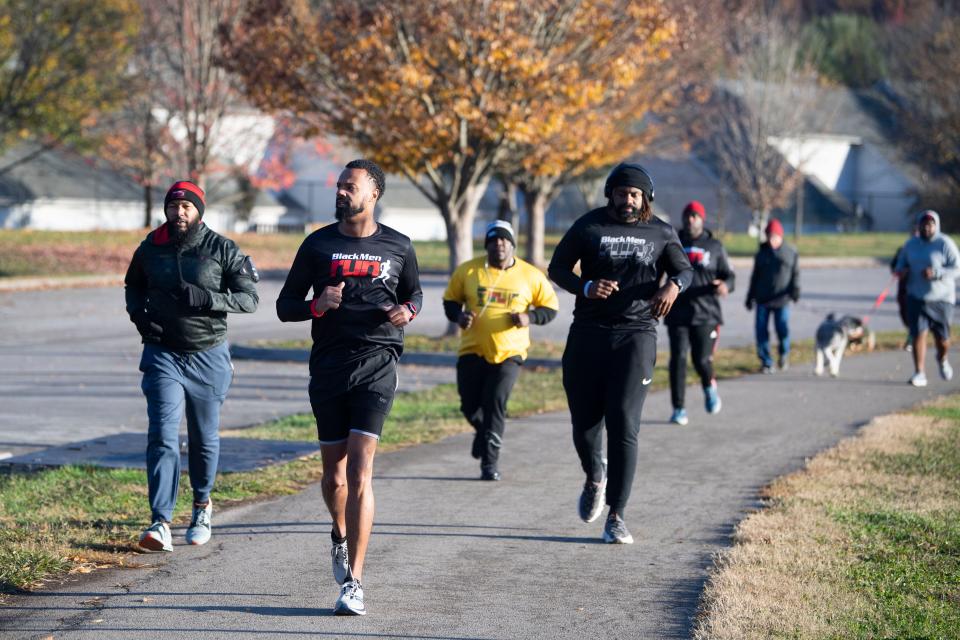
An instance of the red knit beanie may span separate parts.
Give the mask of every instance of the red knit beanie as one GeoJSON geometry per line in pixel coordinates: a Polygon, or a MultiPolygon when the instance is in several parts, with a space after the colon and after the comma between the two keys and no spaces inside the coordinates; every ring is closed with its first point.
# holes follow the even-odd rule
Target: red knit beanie
{"type": "Polygon", "coordinates": [[[693,213],[699,216],[701,220],[705,220],[705,210],[703,204],[695,200],[688,203],[685,207],[682,213],[684,217],[690,213],[693,213]]]}
{"type": "Polygon", "coordinates": [[[164,201],[164,210],[171,201],[180,200],[190,201],[197,209],[201,217],[203,216],[205,207],[205,200],[203,190],[195,184],[189,181],[177,181],[169,188],[164,201]]]}
{"type": "Polygon", "coordinates": [[[773,217],[768,223],[766,229],[766,234],[768,237],[773,234],[783,237],[784,233],[783,227],[779,220],[773,217]]]}

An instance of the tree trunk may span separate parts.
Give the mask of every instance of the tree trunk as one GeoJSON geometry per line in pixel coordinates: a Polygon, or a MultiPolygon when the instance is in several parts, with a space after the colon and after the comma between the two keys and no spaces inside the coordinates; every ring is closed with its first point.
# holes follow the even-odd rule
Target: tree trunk
{"type": "Polygon", "coordinates": [[[797,189],[797,196],[796,209],[794,237],[797,242],[802,234],[802,229],[804,213],[804,189],[805,183],[802,179],[797,189]]]}
{"type": "Polygon", "coordinates": [[[144,227],[147,228],[151,227],[152,223],[152,189],[151,185],[144,185],[144,227]]]}
{"type": "Polygon", "coordinates": [[[515,182],[501,179],[502,188],[500,194],[500,199],[498,209],[498,219],[509,222],[514,229],[515,233],[519,233],[519,211],[516,205],[517,186],[515,182]]]}
{"type": "Polygon", "coordinates": [[[447,231],[447,241],[449,252],[449,270],[451,274],[459,265],[473,257],[473,225],[481,198],[488,185],[489,180],[484,180],[479,184],[467,187],[462,198],[457,201],[446,200],[439,205],[440,212],[444,219],[447,231]]]}
{"type": "Polygon", "coordinates": [[[536,188],[522,189],[527,213],[527,228],[525,253],[527,261],[539,268],[546,268],[545,251],[545,213],[551,197],[547,190],[536,188]]]}

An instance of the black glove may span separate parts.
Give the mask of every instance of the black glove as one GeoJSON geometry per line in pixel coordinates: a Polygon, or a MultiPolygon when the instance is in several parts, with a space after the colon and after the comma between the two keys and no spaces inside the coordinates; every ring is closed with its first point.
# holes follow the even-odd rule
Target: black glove
{"type": "Polygon", "coordinates": [[[752,311],[754,304],[752,300],[748,299],[745,303],[745,306],[748,311],[752,311]]]}
{"type": "Polygon", "coordinates": [[[211,308],[212,304],[212,296],[208,291],[196,285],[186,282],[181,282],[181,301],[189,307],[198,310],[207,310],[211,308]]]}
{"type": "Polygon", "coordinates": [[[132,321],[136,326],[138,331],[145,342],[160,342],[163,331],[163,327],[153,319],[148,311],[142,309],[135,312],[130,316],[132,321]]]}

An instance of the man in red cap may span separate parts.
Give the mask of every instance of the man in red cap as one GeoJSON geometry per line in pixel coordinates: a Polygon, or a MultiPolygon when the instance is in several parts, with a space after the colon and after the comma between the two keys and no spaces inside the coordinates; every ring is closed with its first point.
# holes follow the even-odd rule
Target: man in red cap
{"type": "Polygon", "coordinates": [[[691,201],[684,209],[682,215],[682,228],[677,234],[693,270],[693,279],[690,286],[680,293],[665,321],[668,331],[670,346],[669,368],[672,406],[671,423],[686,425],[688,420],[684,402],[686,382],[687,355],[691,350],[694,367],[699,375],[704,393],[706,413],[715,414],[721,410],[721,402],[713,369],[713,358],[723,319],[719,300],[734,289],[735,276],[722,243],[708,230],[704,228],[705,210],[700,201],[691,201]]]}
{"type": "Polygon", "coordinates": [[[770,349],[769,320],[772,315],[779,342],[779,370],[786,370],[789,365],[790,337],[789,332],[789,303],[798,301],[800,293],[798,261],[798,254],[795,248],[784,242],[784,230],[779,220],[772,218],[766,228],[766,240],[756,254],[748,292],[746,298],[746,309],[751,310],[756,303],[755,334],[758,354],[764,374],[774,373],[774,365],[770,349]]]}
{"type": "Polygon", "coordinates": [[[149,422],[146,460],[152,525],[141,534],[138,546],[149,551],[173,551],[170,524],[176,502],[180,477],[179,427],[184,410],[187,418],[189,475],[193,492],[193,515],[185,536],[188,544],[201,545],[210,540],[212,509],[211,494],[219,459],[219,412],[232,380],[233,368],[226,340],[227,313],[253,313],[259,304],[255,284],[260,279],[249,257],[242,254],[235,243],[209,229],[202,221],[205,205],[204,191],[193,182],[181,181],[170,186],[163,205],[167,222],[148,234],[133,255],[125,280],[126,309],[142,338],[143,350],[140,366],[149,422]]]}

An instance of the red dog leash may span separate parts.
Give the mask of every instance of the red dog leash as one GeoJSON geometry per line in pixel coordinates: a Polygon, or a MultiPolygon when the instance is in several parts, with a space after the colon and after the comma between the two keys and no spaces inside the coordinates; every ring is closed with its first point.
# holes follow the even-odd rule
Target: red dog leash
{"type": "Polygon", "coordinates": [[[868,324],[871,314],[878,309],[888,295],[894,283],[898,281],[898,277],[895,273],[888,284],[877,297],[873,305],[868,314],[863,317],[863,324],[868,324]]]}

